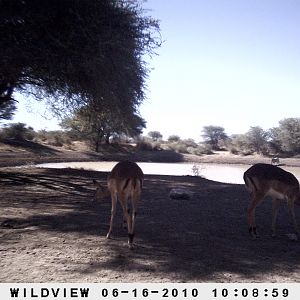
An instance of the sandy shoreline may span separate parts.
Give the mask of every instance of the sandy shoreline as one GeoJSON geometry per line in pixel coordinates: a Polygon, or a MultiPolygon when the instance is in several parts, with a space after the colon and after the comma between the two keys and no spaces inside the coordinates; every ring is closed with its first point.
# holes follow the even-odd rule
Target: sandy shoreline
{"type": "MultiPolygon", "coordinates": [[[[199,164],[203,163],[226,164],[242,164],[251,165],[259,162],[266,163],[271,163],[271,158],[258,155],[252,155],[244,156],[231,154],[225,151],[220,151],[210,155],[203,155],[199,156],[188,154],[180,154],[175,152],[162,150],[163,151],[137,151],[133,148],[125,148],[113,146],[106,148],[99,153],[88,151],[74,151],[52,146],[38,144],[26,141],[19,144],[12,144],[14,145],[0,143],[0,167],[7,167],[27,165],[32,165],[45,163],[68,162],[116,161],[127,159],[134,161],[141,162],[185,163],[195,163],[199,164]]],[[[300,158],[280,158],[280,165],[300,167],[300,158]]]]}

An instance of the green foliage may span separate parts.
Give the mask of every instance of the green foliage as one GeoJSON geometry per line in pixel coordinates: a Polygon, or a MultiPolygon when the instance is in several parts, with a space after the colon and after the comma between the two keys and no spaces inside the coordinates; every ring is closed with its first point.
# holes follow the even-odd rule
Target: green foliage
{"type": "Polygon", "coordinates": [[[159,26],[157,21],[146,15],[138,0],[91,0],[87,1],[77,0],[0,0],[0,110],[3,104],[13,101],[13,95],[15,91],[29,93],[37,98],[46,99],[55,111],[59,114],[75,110],[94,101],[111,110],[116,108],[121,110],[125,107],[130,107],[134,112],[144,99],[145,80],[148,74],[147,63],[143,60],[146,54],[153,55],[156,48],[160,46],[159,26]]]}
{"type": "Polygon", "coordinates": [[[170,136],[169,136],[167,141],[170,143],[175,142],[176,142],[180,141],[180,137],[177,135],[172,135],[170,136]]]}
{"type": "Polygon", "coordinates": [[[200,143],[197,147],[193,148],[194,150],[189,152],[192,154],[199,155],[205,155],[203,154],[208,155],[213,154],[213,151],[211,146],[207,144],[203,143],[201,145],[200,143]]]}
{"type": "Polygon", "coordinates": [[[269,133],[271,146],[278,152],[283,152],[293,154],[300,154],[300,118],[287,118],[279,121],[279,127],[270,129],[269,133]]]}
{"type": "Polygon", "coordinates": [[[70,131],[71,135],[78,136],[82,139],[88,141],[91,146],[98,152],[100,144],[104,142],[109,143],[111,137],[124,136],[134,137],[140,135],[145,126],[145,122],[139,115],[124,108],[122,112],[118,110],[109,110],[97,105],[93,106],[85,106],[78,110],[74,117],[64,119],[60,126],[70,131]]]}
{"type": "Polygon", "coordinates": [[[199,146],[198,145],[194,140],[195,139],[188,138],[190,139],[186,139],[182,140],[182,144],[183,142],[186,146],[187,147],[195,148],[199,146]]]}
{"type": "Polygon", "coordinates": [[[163,147],[167,150],[171,150],[178,153],[187,154],[199,155],[208,154],[212,154],[212,147],[208,144],[204,143],[198,144],[192,139],[187,139],[183,140],[179,140],[176,142],[170,142],[168,141],[163,147]]]}
{"type": "Polygon", "coordinates": [[[255,153],[267,155],[289,154],[294,155],[300,153],[300,118],[287,118],[289,119],[284,119],[279,122],[279,127],[269,129],[268,131],[264,131],[261,127],[257,126],[255,127],[251,127],[246,134],[232,135],[229,145],[229,149],[232,153],[236,154],[240,154],[247,155],[255,153]]]}
{"type": "Polygon", "coordinates": [[[236,154],[248,155],[256,153],[261,154],[268,154],[269,148],[268,136],[268,132],[264,131],[261,127],[257,126],[255,127],[250,127],[249,131],[245,134],[241,134],[233,135],[230,140],[228,147],[231,153],[236,154]]]}
{"type": "Polygon", "coordinates": [[[14,100],[9,99],[9,100],[2,99],[2,102],[0,99],[0,120],[8,120],[12,119],[14,112],[16,108],[16,101],[14,100]]]}
{"type": "Polygon", "coordinates": [[[22,123],[13,123],[8,125],[7,125],[3,128],[2,128],[0,132],[0,136],[2,139],[6,139],[25,140],[33,140],[35,133],[32,127],[27,127],[26,124],[22,123]]]}
{"type": "Polygon", "coordinates": [[[210,145],[211,146],[213,150],[219,150],[220,148],[220,143],[224,143],[224,141],[228,138],[223,127],[218,126],[214,126],[210,125],[212,126],[204,126],[202,132],[203,132],[202,136],[206,143],[210,145]]]}
{"type": "Polygon", "coordinates": [[[163,138],[162,134],[158,131],[150,131],[149,133],[148,131],[148,135],[153,141],[157,141],[163,138]]]}
{"type": "Polygon", "coordinates": [[[168,143],[167,148],[168,149],[176,152],[179,153],[187,154],[188,153],[188,149],[187,149],[188,147],[181,141],[178,142],[168,143]]]}
{"type": "Polygon", "coordinates": [[[161,146],[159,142],[148,141],[147,139],[140,139],[136,144],[136,148],[141,151],[156,151],[161,150],[161,146]]]}
{"type": "Polygon", "coordinates": [[[251,151],[249,144],[246,134],[237,134],[232,136],[229,145],[229,149],[232,154],[237,154],[248,155],[253,154],[253,148],[251,151]]]}
{"type": "Polygon", "coordinates": [[[250,127],[249,131],[246,134],[246,138],[248,145],[248,150],[251,152],[255,152],[259,154],[266,154],[267,150],[267,146],[268,140],[267,141],[268,136],[267,132],[262,129],[261,127],[257,126],[255,127],[250,127]]]}
{"type": "Polygon", "coordinates": [[[53,131],[39,130],[35,135],[35,140],[38,142],[42,142],[52,146],[61,147],[65,146],[69,146],[72,144],[72,140],[74,137],[69,136],[68,132],[60,131],[62,130],[53,131]]]}

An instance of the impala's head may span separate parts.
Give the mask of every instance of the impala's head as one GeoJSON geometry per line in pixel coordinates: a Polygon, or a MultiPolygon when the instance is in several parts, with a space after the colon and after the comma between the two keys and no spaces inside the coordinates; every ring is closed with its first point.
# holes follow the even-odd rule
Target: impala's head
{"type": "Polygon", "coordinates": [[[93,200],[96,201],[94,200],[99,200],[103,199],[109,195],[109,192],[106,186],[100,183],[94,179],[93,182],[96,187],[96,191],[95,191],[93,200]]]}

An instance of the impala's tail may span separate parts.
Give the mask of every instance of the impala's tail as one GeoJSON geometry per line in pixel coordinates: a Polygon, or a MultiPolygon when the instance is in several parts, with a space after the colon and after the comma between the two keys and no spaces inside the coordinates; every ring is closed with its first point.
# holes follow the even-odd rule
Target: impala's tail
{"type": "Polygon", "coordinates": [[[142,189],[143,181],[141,178],[128,178],[126,181],[124,186],[123,189],[124,190],[128,187],[130,186],[134,190],[136,190],[137,186],[140,190],[142,189]]]}

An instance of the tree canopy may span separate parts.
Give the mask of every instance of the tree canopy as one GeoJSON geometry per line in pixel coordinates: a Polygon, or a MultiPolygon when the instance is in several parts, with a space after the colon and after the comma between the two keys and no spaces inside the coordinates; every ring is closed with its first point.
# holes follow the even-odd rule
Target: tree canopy
{"type": "Polygon", "coordinates": [[[96,152],[98,152],[100,144],[104,141],[108,144],[111,137],[114,137],[124,135],[134,137],[141,134],[146,122],[137,114],[125,108],[123,109],[122,113],[118,110],[108,110],[104,107],[98,106],[95,110],[88,106],[84,106],[75,113],[73,117],[64,119],[61,125],[64,128],[80,135],[81,139],[87,140],[93,147],[96,152]]]}
{"type": "Polygon", "coordinates": [[[279,121],[279,126],[275,128],[270,129],[269,135],[271,139],[272,145],[277,151],[285,152],[295,154],[300,154],[300,118],[287,118],[279,121]]]}
{"type": "Polygon", "coordinates": [[[219,150],[220,148],[220,142],[224,142],[227,138],[227,135],[224,128],[220,126],[215,126],[211,125],[209,126],[204,126],[202,132],[203,132],[202,136],[203,138],[206,142],[208,144],[212,147],[213,150],[219,150]]]}
{"type": "Polygon", "coordinates": [[[109,109],[128,106],[134,113],[145,97],[145,81],[149,72],[143,57],[146,53],[152,55],[160,43],[158,22],[150,17],[146,16],[138,0],[91,0],[87,1],[77,0],[0,0],[0,110],[2,118],[8,118],[14,110],[14,92],[28,93],[39,99],[46,99],[55,111],[59,113],[89,105],[90,101],[96,102],[100,105],[109,109]]]}
{"type": "Polygon", "coordinates": [[[160,139],[162,139],[163,135],[158,131],[150,131],[149,133],[148,131],[148,136],[154,141],[156,141],[160,139]]]}

